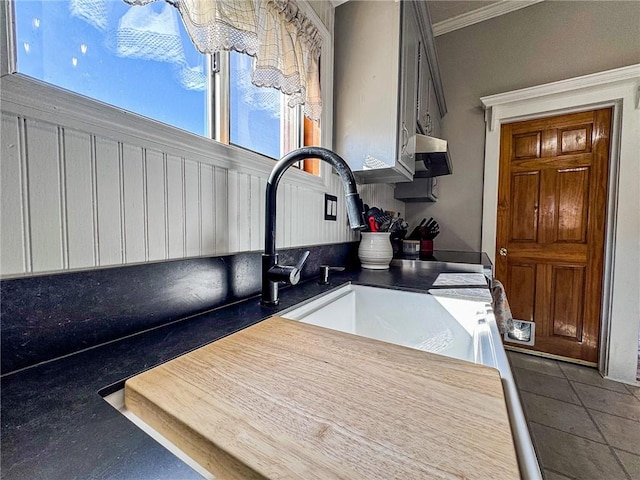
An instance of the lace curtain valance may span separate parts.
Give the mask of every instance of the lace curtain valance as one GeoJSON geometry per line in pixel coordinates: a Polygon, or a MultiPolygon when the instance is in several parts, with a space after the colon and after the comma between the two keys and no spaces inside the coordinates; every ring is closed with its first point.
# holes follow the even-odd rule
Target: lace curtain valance
{"type": "MultiPolygon", "coordinates": [[[[315,120],[319,119],[321,111],[320,75],[319,66],[322,38],[315,26],[299,9],[294,0],[164,0],[178,9],[194,44],[202,53],[212,53],[224,50],[233,50],[251,55],[253,59],[252,84],[261,87],[274,87],[289,96],[289,106],[304,105],[304,114],[315,120]]],[[[123,0],[131,5],[144,5],[158,0],[123,0]]]]}

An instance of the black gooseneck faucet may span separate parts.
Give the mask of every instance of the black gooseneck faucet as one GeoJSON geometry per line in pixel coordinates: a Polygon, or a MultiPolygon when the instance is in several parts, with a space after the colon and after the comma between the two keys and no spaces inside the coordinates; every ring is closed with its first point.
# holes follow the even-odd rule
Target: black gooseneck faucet
{"type": "Polygon", "coordinates": [[[261,304],[267,306],[275,306],[279,303],[278,290],[278,283],[283,282],[293,285],[297,284],[300,278],[300,272],[310,252],[306,251],[295,266],[278,265],[278,255],[276,251],[276,193],[279,182],[286,170],[295,163],[301,160],[312,158],[317,158],[328,163],[333,166],[343,182],[348,216],[351,228],[355,230],[360,230],[366,228],[363,215],[363,204],[358,194],[355,179],[351,170],[345,161],[335,153],[327,149],[319,147],[303,147],[288,154],[278,161],[274,167],[268,179],[266,188],[265,219],[265,252],[262,257],[262,289],[261,304]]]}

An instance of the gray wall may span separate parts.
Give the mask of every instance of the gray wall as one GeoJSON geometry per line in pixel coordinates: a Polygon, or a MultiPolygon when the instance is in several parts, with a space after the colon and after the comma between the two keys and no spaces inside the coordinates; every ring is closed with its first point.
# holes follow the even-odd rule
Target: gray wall
{"type": "Polygon", "coordinates": [[[439,200],[436,204],[407,204],[407,216],[412,225],[424,217],[433,217],[439,220],[441,233],[435,242],[436,249],[477,250],[481,249],[481,233],[484,159],[484,118],[480,97],[640,63],[640,1],[546,1],[526,8],[437,37],[436,45],[449,113],[443,118],[443,135],[449,140],[454,167],[453,175],[438,178],[439,200]]]}

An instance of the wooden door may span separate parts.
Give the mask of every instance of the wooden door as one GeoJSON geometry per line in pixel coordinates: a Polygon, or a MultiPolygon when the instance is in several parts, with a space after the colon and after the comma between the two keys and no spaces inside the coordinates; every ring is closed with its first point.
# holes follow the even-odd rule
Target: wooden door
{"type": "Polygon", "coordinates": [[[502,125],[497,221],[496,258],[496,276],[505,286],[514,319],[535,321],[535,346],[526,348],[592,363],[597,362],[600,326],[611,119],[611,109],[598,110],[502,125]]]}

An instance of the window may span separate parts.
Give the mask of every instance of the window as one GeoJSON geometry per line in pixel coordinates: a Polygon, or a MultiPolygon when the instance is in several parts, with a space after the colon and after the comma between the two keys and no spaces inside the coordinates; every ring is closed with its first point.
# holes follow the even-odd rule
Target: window
{"type": "MultiPolygon", "coordinates": [[[[278,90],[251,85],[251,56],[234,52],[222,52],[214,59],[197,51],[190,39],[177,10],[163,1],[140,6],[130,6],[120,0],[14,0],[17,72],[202,136],[208,136],[222,142],[242,147],[272,158],[278,158],[301,145],[320,145],[320,125],[304,117],[301,108],[288,108],[286,98],[278,90]]],[[[308,161],[305,170],[318,173],[308,161]]]]}
{"type": "Polygon", "coordinates": [[[21,73],[60,87],[197,134],[205,135],[207,131],[207,91],[206,58],[193,47],[175,9],[164,3],[151,4],[145,7],[130,7],[121,1],[93,0],[36,1],[32,0],[15,0],[15,10],[17,70],[21,73]]]}
{"type": "Polygon", "coordinates": [[[299,145],[297,134],[292,145],[286,136],[292,125],[298,125],[297,118],[290,118],[296,115],[288,115],[286,101],[278,90],[271,88],[260,88],[253,85],[251,81],[252,57],[232,51],[225,54],[228,58],[228,68],[221,71],[221,75],[229,75],[229,140],[231,144],[238,145],[273,158],[278,158],[299,145]]]}

